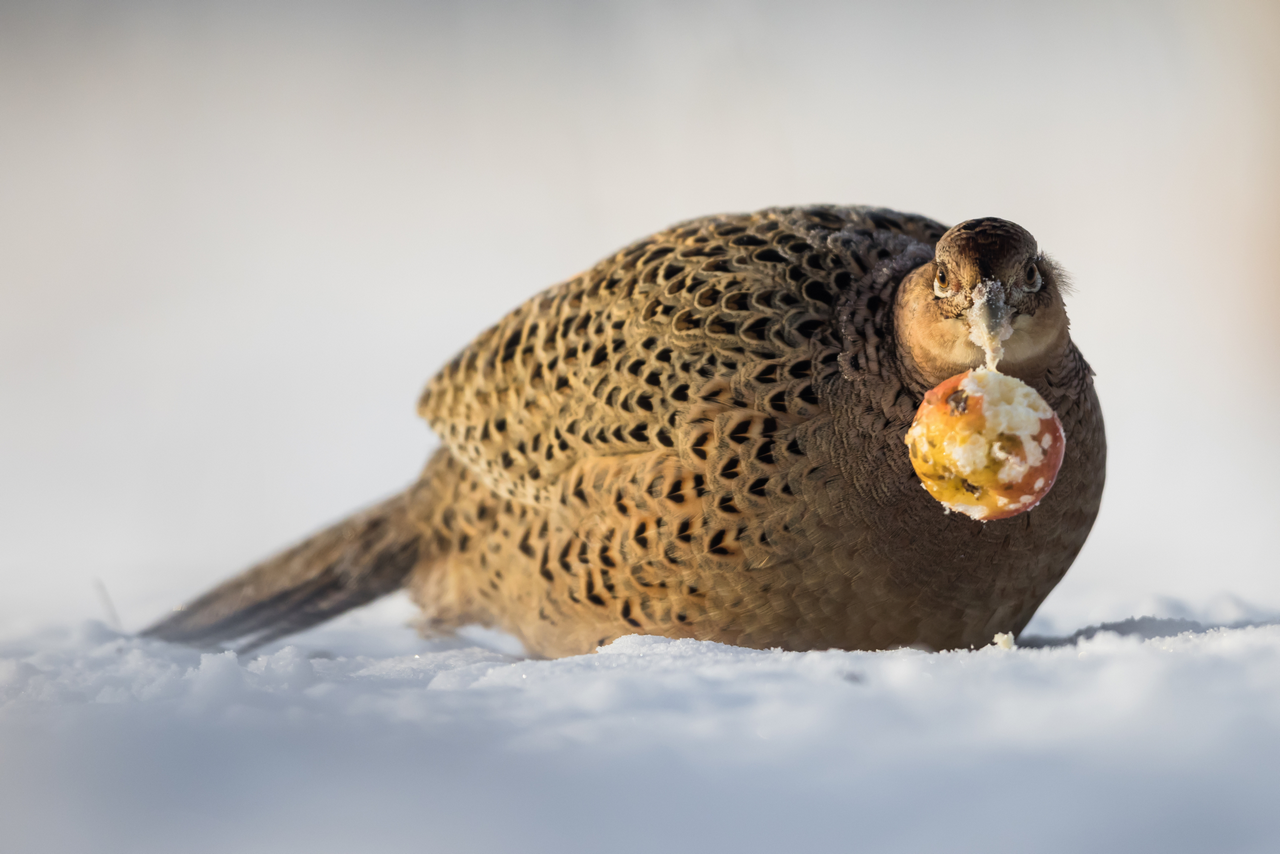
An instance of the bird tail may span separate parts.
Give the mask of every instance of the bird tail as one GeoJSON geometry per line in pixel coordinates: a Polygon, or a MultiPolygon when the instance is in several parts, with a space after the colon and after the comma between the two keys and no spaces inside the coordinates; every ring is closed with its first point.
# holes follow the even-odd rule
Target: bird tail
{"type": "Polygon", "coordinates": [[[226,581],[142,632],[143,636],[201,647],[232,645],[241,653],[310,627],[399,589],[423,555],[423,532],[410,516],[411,489],[329,528],[226,581]]]}

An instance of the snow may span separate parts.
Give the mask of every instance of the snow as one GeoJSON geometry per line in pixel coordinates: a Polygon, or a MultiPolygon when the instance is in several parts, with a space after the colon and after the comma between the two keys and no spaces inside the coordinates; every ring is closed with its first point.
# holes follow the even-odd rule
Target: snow
{"type": "Polygon", "coordinates": [[[842,850],[895,851],[1275,850],[1280,834],[1271,814],[1280,771],[1280,623],[1209,629],[1191,620],[1136,619],[1059,638],[1033,638],[955,653],[756,651],[703,642],[630,636],[587,656],[551,661],[526,660],[492,649],[495,634],[475,631],[466,639],[425,642],[398,624],[408,604],[395,598],[254,656],[203,652],[117,634],[98,622],[35,634],[0,644],[0,838],[14,851],[457,851],[842,850]]]}

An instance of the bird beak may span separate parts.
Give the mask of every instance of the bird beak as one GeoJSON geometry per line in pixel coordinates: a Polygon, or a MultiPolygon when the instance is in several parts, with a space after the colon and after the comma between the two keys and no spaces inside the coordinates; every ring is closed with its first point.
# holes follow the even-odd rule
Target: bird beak
{"type": "Polygon", "coordinates": [[[984,279],[973,289],[973,305],[966,313],[970,329],[970,340],[986,353],[986,367],[990,370],[996,370],[997,363],[1003,356],[1003,342],[1013,334],[1010,319],[1011,310],[1006,299],[1006,287],[999,279],[984,279]]]}

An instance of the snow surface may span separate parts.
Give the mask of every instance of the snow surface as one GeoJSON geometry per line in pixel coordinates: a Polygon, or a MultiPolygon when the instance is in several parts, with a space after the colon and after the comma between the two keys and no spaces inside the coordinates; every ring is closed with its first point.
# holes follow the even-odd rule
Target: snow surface
{"type": "Polygon", "coordinates": [[[427,642],[395,624],[406,604],[395,599],[252,657],[209,653],[120,635],[95,622],[0,643],[0,850],[28,852],[631,851],[1275,851],[1280,843],[1274,800],[1280,778],[1280,624],[1209,629],[1188,620],[1132,620],[1022,647],[938,654],[917,651],[788,653],[639,636],[625,637],[591,655],[554,661],[528,661],[464,640],[427,642]]]}

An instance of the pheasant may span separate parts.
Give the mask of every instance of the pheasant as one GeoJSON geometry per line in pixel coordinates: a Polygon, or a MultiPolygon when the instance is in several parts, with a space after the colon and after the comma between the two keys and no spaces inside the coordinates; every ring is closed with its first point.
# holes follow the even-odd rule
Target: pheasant
{"type": "Polygon", "coordinates": [[[532,656],[555,657],[585,653],[629,633],[789,649],[961,648],[987,644],[996,633],[1018,634],[1077,557],[1098,512],[1105,476],[1106,437],[1091,370],[1070,338],[1064,302],[1065,276],[1025,229],[1003,219],[977,218],[948,229],[925,217],[866,206],[808,206],[693,219],[634,243],[585,272],[530,299],[477,338],[429,381],[418,410],[442,441],[416,482],[401,493],[232,578],[144,632],[151,637],[203,646],[230,643],[249,650],[404,587],[420,607],[423,633],[446,633],[472,622],[500,628],[518,637],[532,656]],[[1057,483],[1037,508],[1014,518],[983,523],[946,511],[921,488],[902,440],[926,391],[952,375],[982,364],[996,328],[1003,329],[1000,370],[1033,386],[1058,414],[1069,443],[1057,483]]]}

